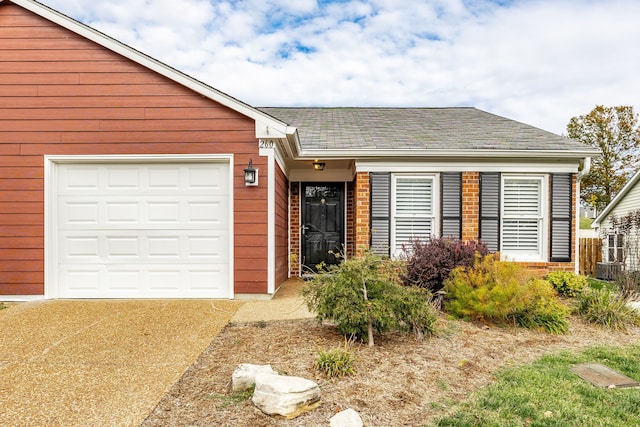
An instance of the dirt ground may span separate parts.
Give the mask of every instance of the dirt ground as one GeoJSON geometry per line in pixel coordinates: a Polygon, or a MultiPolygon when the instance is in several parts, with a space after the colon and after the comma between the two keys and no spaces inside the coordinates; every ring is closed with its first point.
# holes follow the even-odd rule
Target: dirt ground
{"type": "Polygon", "coordinates": [[[355,376],[327,381],[313,365],[319,350],[330,350],[344,345],[344,340],[331,325],[320,325],[313,320],[291,320],[228,325],[164,398],[144,423],[143,427],[162,426],[328,426],[330,417],[350,407],[359,412],[366,426],[422,426],[445,414],[453,403],[466,399],[475,391],[492,382],[494,372],[501,367],[530,362],[544,354],[567,349],[576,350],[590,346],[640,344],[640,331],[615,332],[586,324],[576,318],[571,319],[571,334],[559,336],[513,328],[491,327],[443,318],[440,322],[440,335],[422,341],[398,335],[388,335],[378,339],[374,348],[363,345],[352,345],[357,357],[355,376]],[[230,375],[239,363],[269,364],[282,374],[299,376],[316,381],[321,387],[323,404],[317,409],[288,421],[269,417],[253,406],[250,400],[235,400],[230,390],[230,375]]]}

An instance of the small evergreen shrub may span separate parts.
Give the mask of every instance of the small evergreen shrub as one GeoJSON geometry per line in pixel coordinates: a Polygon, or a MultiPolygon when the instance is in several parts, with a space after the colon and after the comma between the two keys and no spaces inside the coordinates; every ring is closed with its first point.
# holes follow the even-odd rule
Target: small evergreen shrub
{"type": "Polygon", "coordinates": [[[453,269],[457,267],[472,267],[477,256],[484,256],[489,254],[489,248],[483,243],[474,241],[464,242],[460,240],[430,237],[427,241],[414,240],[408,249],[409,257],[407,261],[406,272],[402,277],[403,283],[408,286],[416,286],[424,288],[434,294],[443,288],[443,283],[453,269]]]}
{"type": "Polygon", "coordinates": [[[466,319],[517,325],[521,327],[541,329],[551,333],[566,333],[568,329],[568,309],[557,298],[557,293],[547,281],[530,277],[519,264],[499,261],[496,255],[489,255],[476,262],[475,267],[461,267],[454,269],[445,283],[446,298],[445,309],[454,316],[466,319]]]}
{"type": "Polygon", "coordinates": [[[349,376],[355,374],[355,368],[354,366],[356,359],[355,353],[347,348],[347,344],[345,340],[344,348],[333,349],[328,351],[320,350],[317,355],[315,363],[317,368],[328,378],[341,378],[345,376],[349,376]]]}
{"type": "Polygon", "coordinates": [[[548,274],[546,278],[556,291],[561,295],[568,297],[574,297],[580,294],[587,285],[587,279],[583,276],[578,275],[572,272],[562,271],[555,271],[548,274]]]}
{"type": "Polygon", "coordinates": [[[373,333],[383,333],[393,330],[404,332],[412,332],[419,336],[434,333],[437,316],[435,309],[429,304],[430,296],[425,290],[404,287],[399,282],[399,272],[402,268],[400,263],[389,260],[384,260],[368,251],[361,256],[343,260],[340,264],[328,266],[326,270],[315,275],[313,280],[307,283],[302,290],[303,297],[310,311],[314,312],[318,321],[328,320],[336,323],[339,331],[347,337],[360,339],[373,345],[373,333]]]}
{"type": "Polygon", "coordinates": [[[578,297],[578,301],[577,312],[588,322],[602,326],[618,330],[624,330],[633,325],[640,325],[640,313],[629,305],[629,299],[619,293],[603,288],[599,290],[587,288],[578,297]]]}

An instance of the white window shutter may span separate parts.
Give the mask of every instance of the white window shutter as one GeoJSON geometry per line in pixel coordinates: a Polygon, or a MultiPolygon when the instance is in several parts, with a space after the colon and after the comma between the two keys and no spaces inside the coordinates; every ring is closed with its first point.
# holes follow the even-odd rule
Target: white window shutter
{"type": "Polygon", "coordinates": [[[434,214],[434,181],[433,177],[405,177],[399,176],[395,178],[394,209],[394,249],[396,253],[403,250],[403,245],[410,246],[413,239],[427,239],[433,234],[434,214]]]}
{"type": "Polygon", "coordinates": [[[534,255],[541,253],[542,201],[542,180],[537,178],[505,178],[503,188],[502,251],[506,253],[534,255]]]}

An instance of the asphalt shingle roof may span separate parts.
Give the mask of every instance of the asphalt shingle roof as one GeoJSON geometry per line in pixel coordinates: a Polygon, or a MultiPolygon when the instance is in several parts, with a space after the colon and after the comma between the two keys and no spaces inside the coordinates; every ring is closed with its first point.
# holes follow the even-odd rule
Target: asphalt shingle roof
{"type": "Polygon", "coordinates": [[[298,129],[302,149],[342,149],[365,150],[409,149],[458,150],[491,149],[502,150],[563,150],[570,151],[590,149],[583,144],[541,129],[470,107],[440,108],[295,108],[265,107],[260,110],[298,129]]]}

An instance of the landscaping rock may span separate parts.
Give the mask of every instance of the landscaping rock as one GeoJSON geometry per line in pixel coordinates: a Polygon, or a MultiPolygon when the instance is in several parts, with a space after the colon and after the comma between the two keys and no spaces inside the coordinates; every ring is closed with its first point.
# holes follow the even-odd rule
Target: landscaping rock
{"type": "Polygon", "coordinates": [[[232,391],[234,392],[248,390],[252,388],[255,384],[255,376],[260,373],[276,374],[270,365],[240,364],[234,371],[232,375],[232,391]]]}
{"type": "Polygon", "coordinates": [[[347,409],[337,414],[330,419],[330,427],[362,427],[363,423],[360,416],[355,410],[351,409],[347,409]]]}
{"type": "Polygon", "coordinates": [[[300,377],[282,376],[274,374],[261,373],[256,375],[256,385],[252,399],[253,403],[264,413],[273,416],[279,416],[287,419],[291,419],[316,408],[320,405],[321,395],[319,386],[314,382],[300,377]]]}

